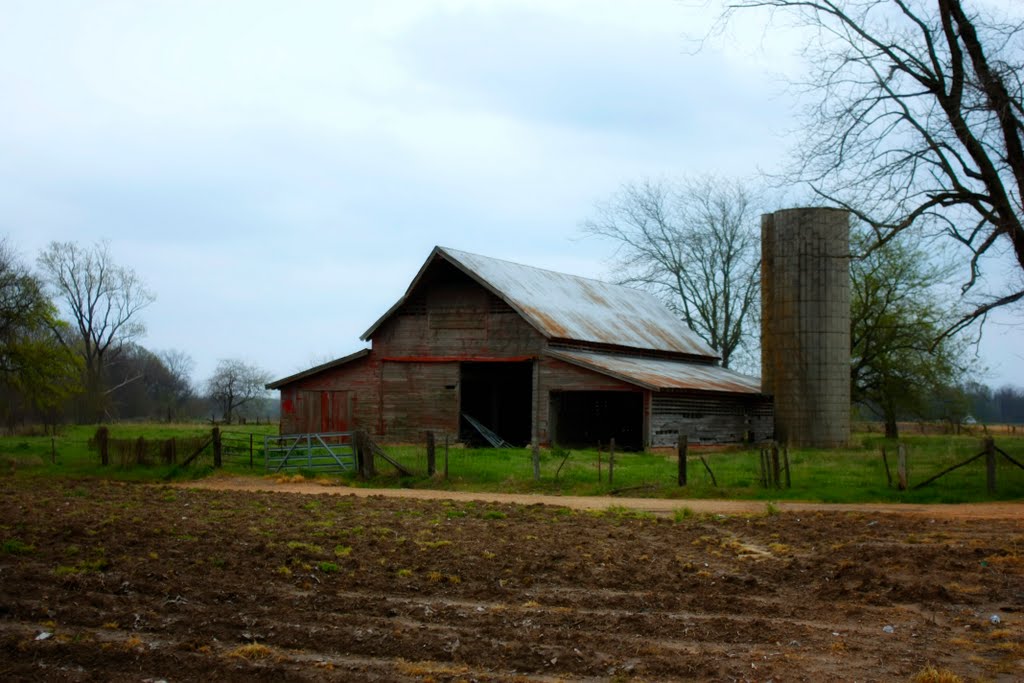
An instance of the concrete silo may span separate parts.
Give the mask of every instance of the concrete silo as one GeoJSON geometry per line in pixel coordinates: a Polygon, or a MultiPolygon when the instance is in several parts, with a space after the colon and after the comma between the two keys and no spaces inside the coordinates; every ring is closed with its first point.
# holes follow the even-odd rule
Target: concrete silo
{"type": "Polygon", "coordinates": [[[775,431],[777,441],[797,446],[830,447],[845,445],[850,437],[850,295],[849,268],[849,213],[843,210],[826,208],[795,208],[762,215],[762,391],[774,397],[775,431]]]}

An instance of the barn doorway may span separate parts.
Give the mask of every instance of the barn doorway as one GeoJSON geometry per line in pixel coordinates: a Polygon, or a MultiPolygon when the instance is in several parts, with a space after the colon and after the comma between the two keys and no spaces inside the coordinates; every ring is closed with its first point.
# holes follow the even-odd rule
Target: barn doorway
{"type": "Polygon", "coordinates": [[[617,448],[624,450],[643,450],[643,394],[639,392],[609,391],[552,391],[550,401],[551,431],[554,443],[565,447],[588,448],[596,447],[598,443],[607,444],[611,438],[615,438],[617,448]]]}
{"type": "MultiPolygon", "coordinates": [[[[460,370],[460,412],[473,418],[507,442],[517,446],[526,446],[531,440],[532,376],[532,361],[519,362],[462,362],[460,370]]],[[[466,443],[482,446],[488,445],[478,431],[472,427],[466,419],[460,416],[460,440],[466,443]]]]}

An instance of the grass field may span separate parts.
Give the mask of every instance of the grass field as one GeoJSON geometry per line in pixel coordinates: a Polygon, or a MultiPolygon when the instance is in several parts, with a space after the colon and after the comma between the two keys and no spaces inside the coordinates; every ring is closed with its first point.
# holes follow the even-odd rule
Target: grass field
{"type": "MultiPolygon", "coordinates": [[[[351,475],[339,475],[352,485],[389,486],[588,495],[620,493],[624,495],[681,498],[720,498],[838,502],[965,502],[1024,499],[1024,472],[999,455],[997,471],[997,493],[992,497],[985,492],[985,467],[980,459],[919,490],[900,491],[888,484],[880,449],[888,448],[890,468],[895,479],[895,444],[877,435],[859,434],[850,448],[837,450],[802,449],[790,451],[791,489],[767,489],[760,486],[758,450],[690,451],[687,487],[677,487],[677,462],[673,454],[616,453],[613,482],[608,479],[608,452],[601,454],[600,475],[597,450],[572,450],[567,456],[557,450],[541,450],[540,479],[535,482],[529,449],[475,449],[438,445],[435,477],[426,477],[426,453],[424,445],[384,445],[386,451],[420,476],[402,478],[386,463],[378,462],[379,476],[361,483],[351,475]],[[703,456],[715,477],[716,486],[699,456],[703,456]],[[446,449],[449,478],[443,477],[446,449]]],[[[100,477],[127,480],[189,479],[207,476],[214,472],[209,449],[188,468],[165,464],[133,465],[112,448],[110,466],[100,467],[98,452],[88,444],[96,427],[68,426],[58,436],[24,435],[0,437],[0,469],[18,476],[100,477]]],[[[909,450],[910,487],[982,451],[981,440],[975,436],[911,435],[902,440],[909,450]]],[[[276,425],[224,426],[225,472],[263,475],[262,435],[276,433],[276,425]],[[252,468],[248,450],[252,438],[252,468]]],[[[175,437],[183,440],[178,452],[179,463],[196,440],[210,435],[210,426],[154,424],[118,424],[110,427],[110,439],[150,441],[175,437]]],[[[999,435],[996,444],[1019,462],[1024,462],[1024,436],[999,435]]]]}
{"type": "MultiPolygon", "coordinates": [[[[155,464],[147,466],[132,466],[125,463],[116,448],[111,448],[110,466],[101,467],[98,451],[89,444],[96,432],[96,426],[70,425],[61,428],[56,436],[36,434],[24,434],[0,437],[0,468],[26,476],[102,477],[123,480],[157,480],[167,478],[196,478],[208,475],[214,470],[209,448],[190,468],[180,468],[173,465],[155,464]]],[[[152,441],[176,438],[186,442],[211,436],[211,426],[203,424],[126,423],[110,426],[110,439],[152,441]]],[[[254,448],[262,448],[263,434],[277,434],[277,424],[263,425],[236,425],[221,427],[225,445],[225,467],[236,472],[249,471],[249,434],[253,435],[254,448]]],[[[260,450],[258,458],[254,457],[254,469],[260,470],[262,454],[260,450]]],[[[187,457],[183,442],[178,461],[187,457]]]]}
{"type": "MultiPolygon", "coordinates": [[[[492,490],[593,495],[621,492],[625,495],[684,498],[728,498],[838,502],[965,502],[1024,499],[1024,472],[999,455],[997,463],[997,493],[990,497],[985,491],[985,469],[981,458],[919,490],[900,491],[889,485],[880,449],[887,448],[891,476],[896,479],[896,444],[878,436],[856,435],[853,447],[838,450],[804,449],[790,451],[791,489],[764,489],[760,484],[758,449],[714,451],[691,450],[687,464],[687,487],[677,487],[677,461],[674,454],[617,453],[613,482],[608,482],[608,452],[601,455],[601,478],[599,482],[597,450],[572,450],[565,461],[556,451],[541,451],[541,479],[535,482],[529,449],[448,449],[449,479],[440,474],[428,481],[403,479],[405,485],[464,490],[492,490]],[[713,485],[711,476],[698,456],[703,456],[718,485],[713,485]]],[[[968,436],[911,436],[902,441],[907,446],[911,487],[983,450],[980,438],[968,436]]],[[[417,472],[426,471],[426,454],[423,446],[386,447],[388,453],[417,472]]],[[[996,444],[1019,462],[1024,462],[1024,437],[1002,436],[996,444]]],[[[368,484],[380,486],[399,481],[388,465],[378,465],[383,474],[368,484]]],[[[437,448],[437,472],[443,472],[444,448],[437,448]]]]}

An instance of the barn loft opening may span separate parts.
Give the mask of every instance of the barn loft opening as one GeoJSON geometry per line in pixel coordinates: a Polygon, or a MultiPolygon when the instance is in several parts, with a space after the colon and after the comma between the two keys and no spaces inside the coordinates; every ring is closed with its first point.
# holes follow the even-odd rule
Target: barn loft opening
{"type": "MultiPolygon", "coordinates": [[[[460,413],[472,417],[506,441],[517,446],[526,446],[531,440],[532,376],[532,361],[519,362],[462,362],[460,370],[460,413]]],[[[487,446],[486,442],[477,430],[473,428],[465,418],[460,418],[460,440],[475,445],[487,446]]]]}
{"type": "Polygon", "coordinates": [[[643,450],[643,395],[639,392],[613,391],[563,391],[551,393],[551,415],[553,442],[565,447],[588,448],[596,447],[599,442],[606,445],[612,437],[616,439],[616,448],[624,450],[643,450]]]}

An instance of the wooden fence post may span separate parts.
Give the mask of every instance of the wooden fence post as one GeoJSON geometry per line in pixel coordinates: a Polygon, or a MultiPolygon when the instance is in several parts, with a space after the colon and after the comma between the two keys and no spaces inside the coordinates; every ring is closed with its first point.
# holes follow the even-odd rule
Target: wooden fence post
{"type": "Polygon", "coordinates": [[[95,438],[100,455],[101,465],[106,466],[109,464],[109,429],[105,426],[100,426],[97,430],[94,438],[95,438]]]}
{"type": "Polygon", "coordinates": [[[364,431],[363,436],[364,461],[365,471],[365,476],[367,479],[375,477],[377,473],[375,461],[376,451],[371,439],[369,433],[364,431]]]}
{"type": "Polygon", "coordinates": [[[369,446],[369,436],[364,430],[355,430],[352,436],[353,444],[353,449],[355,453],[357,472],[358,477],[362,479],[366,479],[373,476],[374,470],[372,449],[369,446]]]}
{"type": "Polygon", "coordinates": [[[222,446],[221,433],[218,427],[214,426],[212,430],[213,455],[215,468],[222,468],[222,446]]]}
{"type": "Polygon", "coordinates": [[[538,443],[532,443],[532,455],[533,475],[534,481],[540,481],[540,449],[538,443]]]}
{"type": "Polygon", "coordinates": [[[989,494],[994,494],[996,491],[996,451],[993,437],[989,436],[983,440],[984,445],[986,472],[986,489],[989,494]]]}
{"type": "Polygon", "coordinates": [[[615,439],[611,437],[609,445],[608,478],[609,485],[613,484],[615,447],[615,439]]]}
{"type": "Polygon", "coordinates": [[[677,454],[678,460],[678,486],[683,487],[687,486],[687,459],[688,437],[686,434],[680,434],[678,438],[677,454]]]}
{"type": "Polygon", "coordinates": [[[427,469],[427,476],[429,477],[434,475],[436,471],[436,460],[435,437],[433,431],[426,431],[426,447],[427,469]]]}
{"type": "Polygon", "coordinates": [[[901,490],[906,490],[908,486],[907,452],[904,444],[900,443],[898,446],[898,458],[897,467],[898,489],[901,490]]]}
{"type": "Polygon", "coordinates": [[[763,447],[759,449],[760,483],[763,488],[768,488],[767,471],[767,448],[763,447]]]}
{"type": "Polygon", "coordinates": [[[883,445],[881,452],[886,475],[887,479],[887,485],[890,489],[892,486],[892,477],[887,458],[886,448],[883,445]]]}
{"type": "Polygon", "coordinates": [[[780,469],[779,448],[777,444],[773,444],[771,451],[771,471],[772,487],[777,489],[780,488],[780,469]]]}
{"type": "Polygon", "coordinates": [[[788,455],[788,445],[783,445],[783,460],[785,471],[785,488],[790,490],[791,486],[791,482],[790,461],[788,455]]]}

